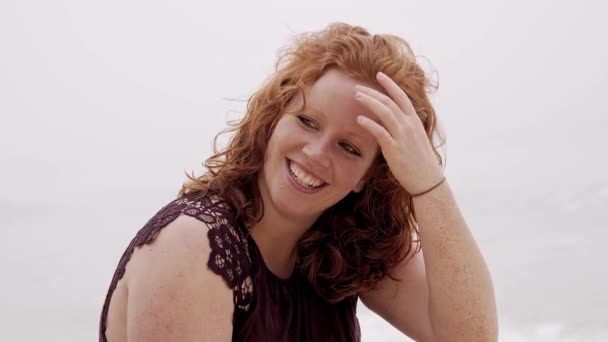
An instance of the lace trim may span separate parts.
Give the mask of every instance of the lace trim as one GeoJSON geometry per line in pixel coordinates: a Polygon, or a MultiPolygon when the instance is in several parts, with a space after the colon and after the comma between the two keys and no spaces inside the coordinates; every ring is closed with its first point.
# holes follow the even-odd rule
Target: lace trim
{"type": "Polygon", "coordinates": [[[251,305],[253,294],[253,286],[251,276],[251,259],[249,242],[244,228],[240,227],[229,204],[217,196],[198,193],[191,193],[168,204],[146,223],[131,242],[121,257],[113,278],[103,307],[100,325],[100,342],[106,342],[105,335],[107,313],[112,295],[118,282],[124,275],[127,263],[130,259],[135,248],[153,242],[163,228],[183,214],[196,218],[208,225],[208,238],[210,243],[211,251],[207,266],[214,272],[222,277],[228,286],[233,289],[233,299],[236,310],[247,312],[251,305]]]}

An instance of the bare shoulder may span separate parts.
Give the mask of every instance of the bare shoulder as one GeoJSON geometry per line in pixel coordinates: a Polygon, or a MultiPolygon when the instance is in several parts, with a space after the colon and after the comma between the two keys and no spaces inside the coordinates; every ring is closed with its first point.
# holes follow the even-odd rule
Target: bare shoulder
{"type": "Polygon", "coordinates": [[[207,235],[208,228],[205,223],[187,215],[181,215],[160,231],[152,243],[147,244],[137,248],[133,252],[126,277],[129,284],[133,282],[131,278],[139,278],[149,273],[154,269],[159,269],[165,266],[179,267],[184,271],[188,270],[196,273],[202,271],[206,271],[206,267],[199,267],[206,264],[211,249],[207,235]],[[204,261],[205,263],[199,264],[204,261]]]}
{"type": "Polygon", "coordinates": [[[208,229],[205,223],[187,215],[181,215],[161,230],[153,243],[137,248],[134,252],[125,275],[128,291],[128,306],[127,329],[128,341],[165,341],[169,340],[190,341],[215,341],[230,340],[232,335],[233,293],[220,276],[210,270],[207,265],[211,249],[207,235],[208,229]]]}

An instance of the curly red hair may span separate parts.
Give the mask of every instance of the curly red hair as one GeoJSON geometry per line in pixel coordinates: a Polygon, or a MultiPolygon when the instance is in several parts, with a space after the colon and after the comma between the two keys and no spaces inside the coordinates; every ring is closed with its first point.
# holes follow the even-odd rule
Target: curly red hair
{"type": "MultiPolygon", "coordinates": [[[[263,167],[266,148],[274,127],[290,101],[300,93],[303,97],[305,87],[312,84],[331,68],[335,68],[358,80],[378,84],[374,77],[380,71],[392,78],[407,94],[423,124],[430,141],[441,135],[436,128],[436,114],[426,93],[436,88],[419,65],[408,43],[399,37],[391,35],[372,35],[363,28],[335,22],[322,31],[297,36],[293,45],[281,51],[275,72],[247,102],[247,112],[242,120],[230,123],[232,127],[220,133],[234,133],[225,149],[217,151],[217,135],[214,141],[214,154],[203,163],[208,171],[200,177],[189,176],[180,192],[180,196],[193,191],[211,191],[218,194],[234,207],[239,218],[249,227],[259,221],[263,215],[263,205],[257,185],[258,174],[263,167]]],[[[298,246],[298,267],[306,276],[319,295],[332,303],[371,289],[385,276],[393,277],[390,270],[411,252],[417,235],[417,226],[410,194],[393,177],[381,152],[368,171],[364,189],[358,193],[351,193],[332,207],[326,210],[302,237],[298,246]]],[[[436,146],[435,151],[439,164],[444,165],[436,146]]]]}

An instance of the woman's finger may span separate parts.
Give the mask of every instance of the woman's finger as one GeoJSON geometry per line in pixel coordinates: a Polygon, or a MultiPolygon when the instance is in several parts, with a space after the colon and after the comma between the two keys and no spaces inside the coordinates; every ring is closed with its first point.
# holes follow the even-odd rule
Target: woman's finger
{"type": "Polygon", "coordinates": [[[381,148],[382,151],[386,151],[390,146],[394,144],[394,140],[389,133],[384,127],[373,120],[363,115],[358,115],[357,120],[358,124],[369,131],[376,139],[381,148]]]}
{"type": "Polygon", "coordinates": [[[356,85],[356,89],[375,98],[381,102],[385,105],[392,111],[394,116],[399,120],[399,116],[402,115],[402,111],[396,103],[388,96],[375,89],[361,85],[356,85]]]}
{"type": "Polygon", "coordinates": [[[377,99],[363,92],[359,91],[355,94],[355,98],[364,105],[373,113],[378,117],[383,126],[389,133],[393,137],[397,136],[396,135],[395,129],[398,129],[399,124],[396,118],[395,114],[392,113],[391,109],[377,99]]]}
{"type": "Polygon", "coordinates": [[[404,114],[408,115],[417,115],[414,107],[411,101],[406,93],[389,77],[380,71],[377,75],[377,79],[381,86],[386,90],[388,94],[396,103],[404,114]]]}

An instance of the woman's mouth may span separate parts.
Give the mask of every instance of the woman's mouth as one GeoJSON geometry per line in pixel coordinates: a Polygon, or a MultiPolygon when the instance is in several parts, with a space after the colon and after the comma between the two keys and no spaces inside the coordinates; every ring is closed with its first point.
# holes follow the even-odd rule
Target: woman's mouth
{"type": "Polygon", "coordinates": [[[288,159],[286,161],[287,171],[292,184],[299,190],[306,193],[311,193],[316,192],[320,189],[324,187],[327,183],[321,179],[314,176],[308,173],[295,162],[288,159]]]}

